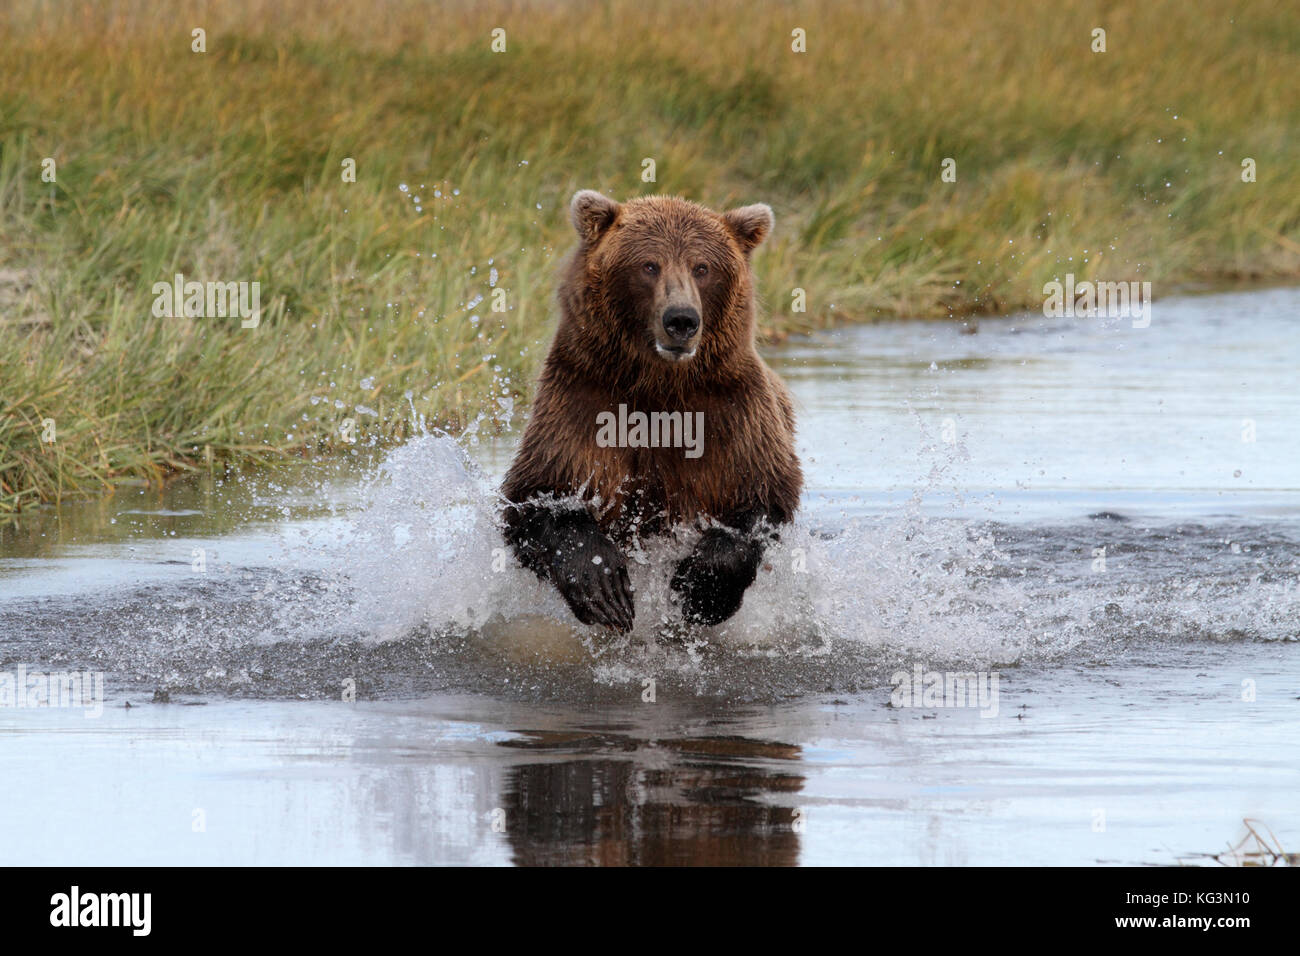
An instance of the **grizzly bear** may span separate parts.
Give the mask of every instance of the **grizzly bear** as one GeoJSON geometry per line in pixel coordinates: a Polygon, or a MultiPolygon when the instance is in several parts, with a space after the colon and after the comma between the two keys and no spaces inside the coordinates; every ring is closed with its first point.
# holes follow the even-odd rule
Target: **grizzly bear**
{"type": "Polygon", "coordinates": [[[774,227],[768,205],[750,205],[721,214],[680,198],[653,196],[620,203],[588,189],[573,196],[570,212],[580,242],[561,272],[558,327],[541,373],[529,423],[503,485],[505,536],[520,563],[554,585],[579,621],[627,632],[634,623],[634,605],[623,548],[645,536],[666,534],[679,525],[696,525],[703,533],[671,577],[671,588],[687,622],[713,625],[733,616],[754,579],[766,546],[795,514],[802,488],[801,466],[794,450],[794,412],[786,387],[757,354],[751,253],[774,227]]]}

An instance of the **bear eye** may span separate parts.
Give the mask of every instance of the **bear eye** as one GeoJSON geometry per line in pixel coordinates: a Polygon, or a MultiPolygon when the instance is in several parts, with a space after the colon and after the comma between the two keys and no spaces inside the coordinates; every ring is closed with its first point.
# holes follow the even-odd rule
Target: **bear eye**
{"type": "Polygon", "coordinates": [[[647,262],[642,266],[645,272],[650,275],[657,275],[659,271],[659,267],[657,263],[653,262],[647,262]]]}
{"type": "Polygon", "coordinates": [[[704,278],[708,273],[708,266],[704,264],[699,264],[693,268],[693,273],[696,278],[704,278]]]}

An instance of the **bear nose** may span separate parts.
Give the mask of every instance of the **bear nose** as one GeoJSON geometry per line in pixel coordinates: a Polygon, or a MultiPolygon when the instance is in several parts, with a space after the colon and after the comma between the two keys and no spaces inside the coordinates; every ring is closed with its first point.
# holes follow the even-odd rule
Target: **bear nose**
{"type": "Polygon", "coordinates": [[[687,306],[676,306],[665,311],[662,321],[665,330],[672,339],[681,342],[689,340],[698,330],[700,326],[700,315],[694,308],[687,306]]]}

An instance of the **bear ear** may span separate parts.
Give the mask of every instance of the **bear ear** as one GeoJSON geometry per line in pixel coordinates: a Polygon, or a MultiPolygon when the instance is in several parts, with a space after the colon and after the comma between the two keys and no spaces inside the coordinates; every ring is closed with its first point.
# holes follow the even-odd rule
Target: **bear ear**
{"type": "Polygon", "coordinates": [[[581,190],[572,197],[570,210],[572,223],[583,243],[592,244],[613,223],[620,209],[619,203],[594,190],[581,190]]]}
{"type": "Polygon", "coordinates": [[[734,209],[723,214],[722,220],[739,243],[743,252],[748,255],[750,251],[761,243],[771,231],[774,225],[774,215],[769,205],[759,203],[734,209]]]}

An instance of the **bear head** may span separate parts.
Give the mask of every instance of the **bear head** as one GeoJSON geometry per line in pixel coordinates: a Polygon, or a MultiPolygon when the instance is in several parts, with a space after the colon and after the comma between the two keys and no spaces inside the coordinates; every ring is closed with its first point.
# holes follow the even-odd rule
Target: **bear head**
{"type": "Polygon", "coordinates": [[[748,205],[721,214],[684,199],[660,196],[644,197],[620,203],[594,191],[582,190],[571,199],[571,220],[580,240],[561,291],[561,304],[566,317],[581,324],[586,352],[608,363],[628,360],[644,369],[648,366],[698,373],[752,347],[754,333],[753,280],[748,257],[773,229],[773,211],[765,204],[748,205]]]}

